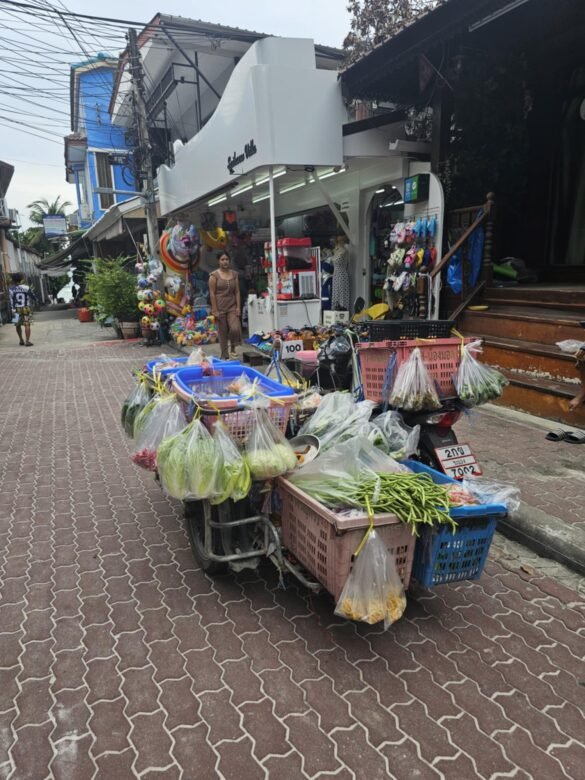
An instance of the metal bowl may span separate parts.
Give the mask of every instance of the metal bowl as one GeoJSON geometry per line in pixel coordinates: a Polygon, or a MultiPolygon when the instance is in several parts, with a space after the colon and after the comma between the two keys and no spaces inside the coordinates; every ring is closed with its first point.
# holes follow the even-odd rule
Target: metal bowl
{"type": "Polygon", "coordinates": [[[289,441],[289,442],[294,451],[297,456],[302,455],[303,457],[302,464],[300,461],[298,465],[305,465],[315,459],[319,453],[320,449],[320,441],[316,436],[308,434],[295,437],[289,441]]]}

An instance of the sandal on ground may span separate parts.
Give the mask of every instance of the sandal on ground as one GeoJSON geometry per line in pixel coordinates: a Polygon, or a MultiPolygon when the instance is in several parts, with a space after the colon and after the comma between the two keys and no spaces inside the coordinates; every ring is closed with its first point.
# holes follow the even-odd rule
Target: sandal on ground
{"type": "Polygon", "coordinates": [[[31,342],[26,342],[25,345],[27,347],[33,346],[33,343],[31,342]]]}
{"type": "Polygon", "coordinates": [[[585,443],[585,432],[581,431],[573,431],[565,434],[564,441],[571,443],[585,443]]]}
{"type": "Polygon", "coordinates": [[[547,433],[545,438],[550,441],[559,442],[565,440],[568,434],[568,432],[562,429],[556,429],[547,433]]]}

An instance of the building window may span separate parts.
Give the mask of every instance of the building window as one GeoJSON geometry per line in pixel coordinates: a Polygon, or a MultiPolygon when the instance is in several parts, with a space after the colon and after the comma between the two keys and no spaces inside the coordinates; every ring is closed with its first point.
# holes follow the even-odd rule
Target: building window
{"type": "MultiPolygon", "coordinates": [[[[113,187],[113,179],[111,166],[109,160],[109,155],[106,153],[95,153],[98,187],[112,189],[113,187]]],[[[100,192],[99,197],[100,206],[102,210],[106,210],[115,203],[114,193],[105,194],[100,192]]]]}

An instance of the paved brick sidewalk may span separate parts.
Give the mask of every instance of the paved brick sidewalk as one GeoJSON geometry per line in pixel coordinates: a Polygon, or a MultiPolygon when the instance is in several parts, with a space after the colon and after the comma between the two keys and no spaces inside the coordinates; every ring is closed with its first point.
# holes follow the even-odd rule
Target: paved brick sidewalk
{"type": "Polygon", "coordinates": [[[582,778],[584,765],[585,607],[575,592],[546,577],[511,570],[492,559],[481,581],[411,593],[406,617],[386,632],[337,620],[328,596],[311,597],[300,588],[278,589],[273,570],[211,580],[196,568],[175,505],[166,499],[149,475],[132,466],[119,424],[120,404],[130,384],[130,370],[149,352],[142,347],[122,344],[63,350],[2,354],[0,438],[0,777],[13,780],[206,778],[409,778],[582,778]]]}
{"type": "Polygon", "coordinates": [[[563,426],[527,415],[496,407],[489,407],[474,412],[456,424],[456,430],[460,440],[471,443],[487,475],[502,480],[516,482],[521,488],[522,497],[525,502],[561,520],[585,530],[585,446],[563,442],[557,443],[545,440],[546,432],[563,426]]]}

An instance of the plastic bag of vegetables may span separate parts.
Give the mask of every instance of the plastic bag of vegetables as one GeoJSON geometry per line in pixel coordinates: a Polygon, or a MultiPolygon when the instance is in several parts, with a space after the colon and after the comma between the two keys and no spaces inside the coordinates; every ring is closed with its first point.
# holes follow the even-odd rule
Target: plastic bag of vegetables
{"type": "Polygon", "coordinates": [[[274,426],[265,410],[260,408],[254,408],[253,413],[255,418],[251,432],[246,442],[246,459],[253,479],[268,479],[283,475],[296,467],[297,461],[294,451],[282,433],[274,426]]]}
{"type": "Polygon", "coordinates": [[[213,439],[222,457],[222,464],[216,482],[216,493],[212,499],[212,503],[218,504],[230,499],[237,501],[241,500],[247,496],[251,488],[251,477],[248,465],[233,439],[230,435],[227,428],[223,422],[219,421],[215,425],[213,431],[213,439]]]}
{"type": "Polygon", "coordinates": [[[186,454],[190,425],[179,433],[162,440],[158,447],[156,456],[157,468],[163,490],[170,496],[182,501],[189,493],[186,465],[186,454]]]}
{"type": "Polygon", "coordinates": [[[380,415],[371,422],[368,438],[375,446],[398,461],[406,459],[417,452],[420,435],[420,425],[411,428],[404,424],[401,413],[394,411],[389,411],[380,415]]]}
{"type": "Polygon", "coordinates": [[[393,407],[410,411],[427,411],[440,408],[441,404],[433,381],[425,365],[419,348],[415,348],[408,360],[400,366],[389,398],[389,404],[393,407]]]}
{"type": "Polygon", "coordinates": [[[497,398],[502,394],[503,390],[510,382],[498,371],[478,361],[473,354],[481,351],[481,341],[475,341],[463,346],[462,357],[455,383],[459,399],[467,407],[473,407],[488,402],[497,398]]]}
{"type": "Polygon", "coordinates": [[[316,412],[301,428],[298,435],[311,434],[317,436],[320,442],[321,452],[361,435],[367,434],[369,428],[368,423],[375,405],[372,401],[355,402],[353,396],[348,393],[335,392],[324,397],[316,412]]]}
{"type": "Polygon", "coordinates": [[[165,439],[183,430],[187,424],[186,418],[180,405],[173,394],[161,397],[157,396],[140,412],[135,421],[135,442],[131,459],[136,465],[151,471],[156,471],[156,455],[159,444],[165,439]]]}
{"type": "Polygon", "coordinates": [[[143,408],[148,404],[151,399],[151,393],[147,385],[145,377],[139,375],[136,386],[124,402],[121,413],[121,422],[125,431],[130,438],[134,438],[134,427],[135,419],[143,408]]]}
{"type": "Polygon", "coordinates": [[[186,478],[188,487],[188,498],[196,500],[214,498],[218,492],[217,481],[222,469],[222,454],[215,441],[200,419],[195,418],[187,429],[187,441],[185,455],[186,478]]]}
{"type": "Polygon", "coordinates": [[[337,603],[335,611],[336,615],[353,620],[373,624],[383,621],[386,629],[401,617],[406,607],[406,598],[403,586],[399,576],[394,558],[388,551],[375,530],[370,530],[361,550],[356,551],[354,563],[337,603]]]}

